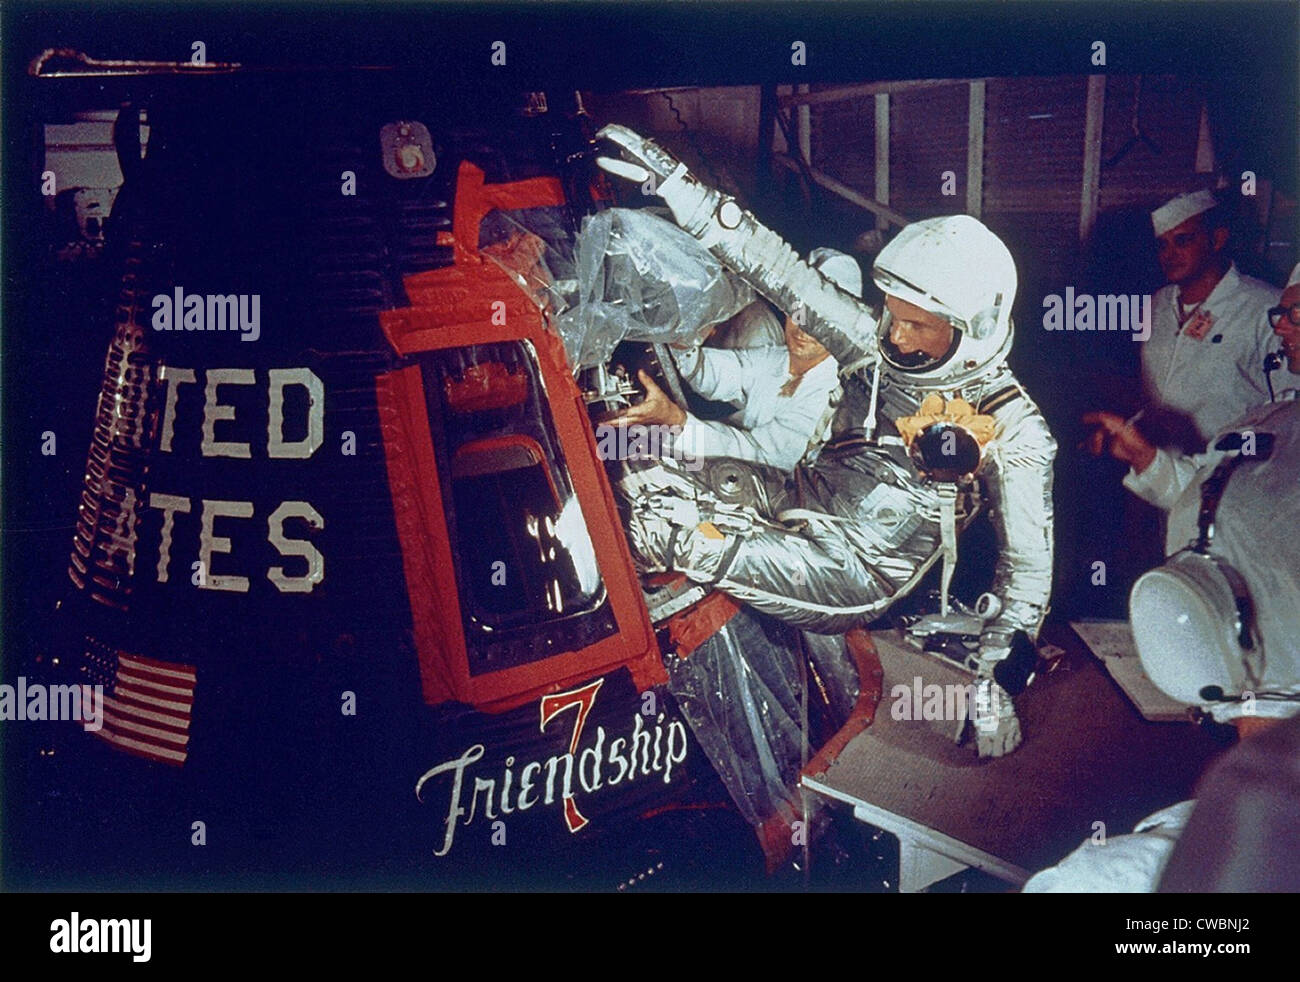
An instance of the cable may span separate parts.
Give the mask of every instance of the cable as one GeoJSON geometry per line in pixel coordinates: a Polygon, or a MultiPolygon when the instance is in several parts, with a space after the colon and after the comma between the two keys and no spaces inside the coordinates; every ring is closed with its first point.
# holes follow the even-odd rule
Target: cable
{"type": "MultiPolygon", "coordinates": [[[[800,663],[800,707],[801,755],[800,776],[807,766],[810,758],[808,703],[810,655],[803,632],[799,629],[796,633],[798,654],[800,663]]],[[[799,791],[802,823],[802,845],[803,875],[805,888],[809,885],[811,874],[810,865],[811,831],[810,827],[811,813],[809,805],[809,791],[803,787],[801,777],[796,777],[796,785],[799,791]]]]}
{"type": "Polygon", "coordinates": [[[684,120],[674,102],[670,93],[665,91],[659,93],[667,102],[670,110],[678,122],[679,126],[712,178],[714,187],[721,188],[724,182],[712,165],[708,157],[704,152],[693,133],[684,120]]]}

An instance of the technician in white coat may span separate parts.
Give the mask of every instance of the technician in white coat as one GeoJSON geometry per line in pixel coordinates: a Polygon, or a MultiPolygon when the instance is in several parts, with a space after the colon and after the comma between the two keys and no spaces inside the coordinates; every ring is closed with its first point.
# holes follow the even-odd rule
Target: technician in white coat
{"type": "MultiPolygon", "coordinates": [[[[1292,399],[1258,406],[1231,429],[1274,438],[1269,459],[1242,464],[1228,480],[1216,511],[1210,561],[1181,552],[1164,566],[1144,575],[1134,587],[1130,615],[1143,669],[1166,695],[1236,726],[1244,741],[1233,759],[1253,762],[1266,744],[1256,744],[1262,728],[1300,714],[1300,535],[1300,403],[1292,399]],[[1210,564],[1221,561],[1234,571],[1246,594],[1253,641],[1250,649],[1240,648],[1241,616],[1224,577],[1216,587],[1210,564]]],[[[1295,792],[1295,756],[1261,767],[1253,764],[1254,785],[1248,785],[1222,766],[1206,778],[1199,793],[1214,802],[1192,850],[1166,889],[1242,889],[1240,883],[1268,884],[1269,889],[1297,890],[1293,815],[1277,805],[1295,792]]],[[[1177,803],[1139,822],[1133,834],[1086,842],[1057,865],[1037,874],[1025,885],[1025,892],[1154,892],[1186,828],[1194,827],[1201,807],[1191,800],[1177,803]]],[[[1154,503],[1168,507],[1168,551],[1181,550],[1197,536],[1202,487],[1228,453],[1219,451],[1188,457],[1155,450],[1117,417],[1109,418],[1113,456],[1133,463],[1127,485],[1154,503]]],[[[1286,345],[1292,372],[1300,371],[1300,320],[1286,345]]],[[[1300,287],[1293,287],[1291,304],[1300,311],[1300,287]]],[[[1291,748],[1298,743],[1293,724],[1288,730],[1291,748]]]]}
{"type": "MultiPolygon", "coordinates": [[[[1171,695],[1190,705],[1198,704],[1199,688],[1209,684],[1255,692],[1258,697],[1244,704],[1215,700],[1205,708],[1222,722],[1244,715],[1269,716],[1286,708],[1263,697],[1260,693],[1300,690],[1300,538],[1295,532],[1300,523],[1300,403],[1293,398],[1257,406],[1214,438],[1215,445],[1237,433],[1236,449],[1215,449],[1189,456],[1155,448],[1112,414],[1093,414],[1111,436],[1110,455],[1132,465],[1124,485],[1168,513],[1166,552],[1172,558],[1198,539],[1202,488],[1223,461],[1240,455],[1241,465],[1225,482],[1209,551],[1237,571],[1251,599],[1251,618],[1258,642],[1247,654],[1234,656],[1233,663],[1244,658],[1255,678],[1200,680],[1171,695]]],[[[1144,652],[1143,666],[1159,686],[1161,670],[1167,670],[1166,691],[1179,687],[1183,673],[1199,671],[1193,650],[1205,620],[1199,615],[1177,619],[1172,612],[1165,623],[1151,626],[1148,637],[1176,650],[1167,669],[1152,669],[1144,652]]],[[[1158,607],[1162,597],[1172,605],[1176,590],[1172,583],[1203,578],[1193,567],[1191,572],[1154,584],[1155,592],[1143,593],[1145,575],[1134,587],[1134,598],[1158,607]]],[[[1146,627],[1133,624],[1140,651],[1146,627]]],[[[1300,370],[1300,360],[1290,355],[1292,371],[1300,370]]],[[[1295,289],[1296,305],[1300,307],[1300,285],[1295,289]]]]}
{"type": "MultiPolygon", "coordinates": [[[[640,376],[648,397],[621,417],[629,424],[674,426],[670,444],[672,452],[692,458],[728,457],[766,464],[787,473],[824,440],[839,393],[836,362],[822,345],[802,330],[791,316],[785,317],[785,345],[735,349],[707,348],[671,349],[684,383],[704,398],[738,405],[740,410],[720,422],[703,420],[677,406],[645,375],[640,376]]],[[[809,263],[838,285],[859,298],[862,292],[861,268],[851,256],[822,247],[810,253],[809,263]]]]}
{"type": "MultiPolygon", "coordinates": [[[[1300,678],[1300,539],[1294,531],[1300,524],[1300,405],[1295,389],[1281,392],[1278,401],[1262,401],[1216,433],[1206,453],[1189,455],[1154,447],[1131,425],[1110,412],[1085,415],[1084,422],[1097,427],[1090,440],[1092,453],[1106,452],[1131,467],[1123,482],[1131,491],[1168,513],[1166,555],[1175,554],[1197,537],[1201,487],[1223,460],[1236,451],[1244,457],[1242,472],[1228,479],[1220,508],[1234,520],[1217,522],[1213,551],[1242,572],[1253,596],[1267,596],[1269,605],[1257,608],[1255,616],[1267,650],[1259,688],[1269,690],[1300,678]],[[1215,449],[1223,438],[1237,433],[1240,450],[1215,449]],[[1265,436],[1274,444],[1271,457],[1263,459],[1265,436]]],[[[1269,337],[1280,346],[1293,380],[1300,372],[1300,266],[1296,267],[1278,305],[1266,311],[1266,320],[1277,322],[1269,337]]],[[[1270,708],[1259,700],[1253,710],[1265,715],[1270,708]]],[[[1214,707],[1216,717],[1228,712],[1227,706],[1214,707]]]]}
{"type": "MultiPolygon", "coordinates": [[[[1132,595],[1132,622],[1144,670],[1170,697],[1197,706],[1220,722],[1234,723],[1246,742],[1230,760],[1253,762],[1270,744],[1256,743],[1253,734],[1269,722],[1300,715],[1300,536],[1300,404],[1293,389],[1280,399],[1255,406],[1222,433],[1248,434],[1259,452],[1265,435],[1273,439],[1268,458],[1254,461],[1242,449],[1243,463],[1223,487],[1215,512],[1209,552],[1233,571],[1245,600],[1253,646],[1240,648],[1241,610],[1221,579],[1216,597],[1215,577],[1184,548],[1198,536],[1203,487],[1230,451],[1212,449],[1193,457],[1155,448],[1118,415],[1097,412],[1084,419],[1098,427],[1092,446],[1132,465],[1125,486],[1169,512],[1166,551],[1175,558],[1137,582],[1132,595]]],[[[1230,765],[1216,768],[1201,787],[1212,822],[1202,815],[1200,833],[1163,889],[1218,889],[1255,883],[1295,890],[1296,865],[1286,822],[1295,822],[1275,804],[1293,790],[1286,773],[1295,760],[1282,758],[1272,768],[1276,783],[1247,787],[1230,765]],[[1284,855],[1269,854],[1281,842],[1291,851],[1284,855]]],[[[1203,814],[1195,801],[1183,801],[1142,820],[1132,834],[1084,844],[1059,864],[1039,873],[1026,884],[1025,892],[1153,892],[1186,828],[1203,814]]],[[[1268,312],[1292,377],[1300,374],[1300,269],[1297,265],[1279,304],[1268,312]]],[[[1293,724],[1284,736],[1268,740],[1289,747],[1297,742],[1293,724]]]]}
{"type": "Polygon", "coordinates": [[[1263,363],[1271,342],[1271,330],[1266,311],[1276,302],[1277,288],[1239,273],[1225,251],[1229,234],[1216,198],[1207,190],[1177,196],[1151,213],[1159,261],[1169,283],[1153,296],[1151,336],[1141,347],[1142,374],[1146,398],[1157,418],[1160,410],[1191,424],[1196,434],[1183,449],[1201,450],[1210,437],[1269,396],[1264,384],[1263,363]]]}

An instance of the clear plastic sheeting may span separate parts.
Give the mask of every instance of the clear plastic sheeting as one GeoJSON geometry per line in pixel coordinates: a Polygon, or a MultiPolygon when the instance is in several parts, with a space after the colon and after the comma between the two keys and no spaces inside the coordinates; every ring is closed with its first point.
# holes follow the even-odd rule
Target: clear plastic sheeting
{"type": "Polygon", "coordinates": [[[827,691],[838,726],[846,719],[858,693],[858,676],[841,637],[807,636],[744,607],[685,659],[668,655],[669,687],[699,742],[744,818],[757,828],[777,816],[789,825],[800,818],[802,807],[797,785],[805,754],[802,714],[804,674],[801,670],[801,653],[805,650],[816,671],[807,674],[810,685],[827,691]]]}
{"type": "Polygon", "coordinates": [[[577,301],[555,319],[573,370],[606,362],[622,340],[661,343],[692,341],[706,328],[729,318],[756,298],[752,288],[728,271],[691,235],[650,211],[612,208],[586,218],[579,234],[576,249],[577,301]]]}
{"type": "Polygon", "coordinates": [[[547,315],[554,316],[568,309],[576,300],[578,289],[575,267],[576,242],[573,223],[566,208],[549,206],[517,210],[495,210],[486,215],[480,226],[478,247],[481,254],[502,268],[547,315]]]}
{"type": "Polygon", "coordinates": [[[846,643],[843,635],[816,634],[806,631],[801,633],[805,650],[816,673],[813,683],[824,688],[835,720],[841,725],[849,718],[860,692],[857,670],[846,648],[846,643]]]}

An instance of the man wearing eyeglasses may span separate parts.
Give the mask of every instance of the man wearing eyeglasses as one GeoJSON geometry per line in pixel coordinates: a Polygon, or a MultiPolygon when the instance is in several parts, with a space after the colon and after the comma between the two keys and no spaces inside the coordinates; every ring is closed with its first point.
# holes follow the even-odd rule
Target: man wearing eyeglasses
{"type": "Polygon", "coordinates": [[[1300,265],[1296,265],[1278,306],[1271,308],[1268,312],[1269,322],[1274,334],[1281,343],[1281,354],[1286,360],[1291,374],[1300,374],[1300,265]]]}
{"type": "Polygon", "coordinates": [[[1204,190],[1177,196],[1151,213],[1158,258],[1168,283],[1153,297],[1151,335],[1142,350],[1142,375],[1148,406],[1145,425],[1163,443],[1174,444],[1190,452],[1202,450],[1209,438],[1254,405],[1268,400],[1263,364],[1272,344],[1266,310],[1275,303],[1276,287],[1239,273],[1227,250],[1229,231],[1222,206],[1211,192],[1204,190]]]}

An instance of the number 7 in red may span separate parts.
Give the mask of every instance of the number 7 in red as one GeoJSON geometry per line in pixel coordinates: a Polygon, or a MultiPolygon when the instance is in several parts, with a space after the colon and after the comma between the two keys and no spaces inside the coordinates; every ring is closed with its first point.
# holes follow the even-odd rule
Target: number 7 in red
{"type": "Polygon", "coordinates": [[[563,794],[564,816],[566,825],[571,833],[576,833],[588,824],[589,820],[580,813],[573,798],[569,779],[577,762],[577,750],[582,731],[598,691],[605,680],[601,678],[579,689],[542,697],[540,704],[540,729],[543,733],[548,722],[560,713],[571,707],[576,707],[574,726],[568,752],[570,759],[563,794]]]}

